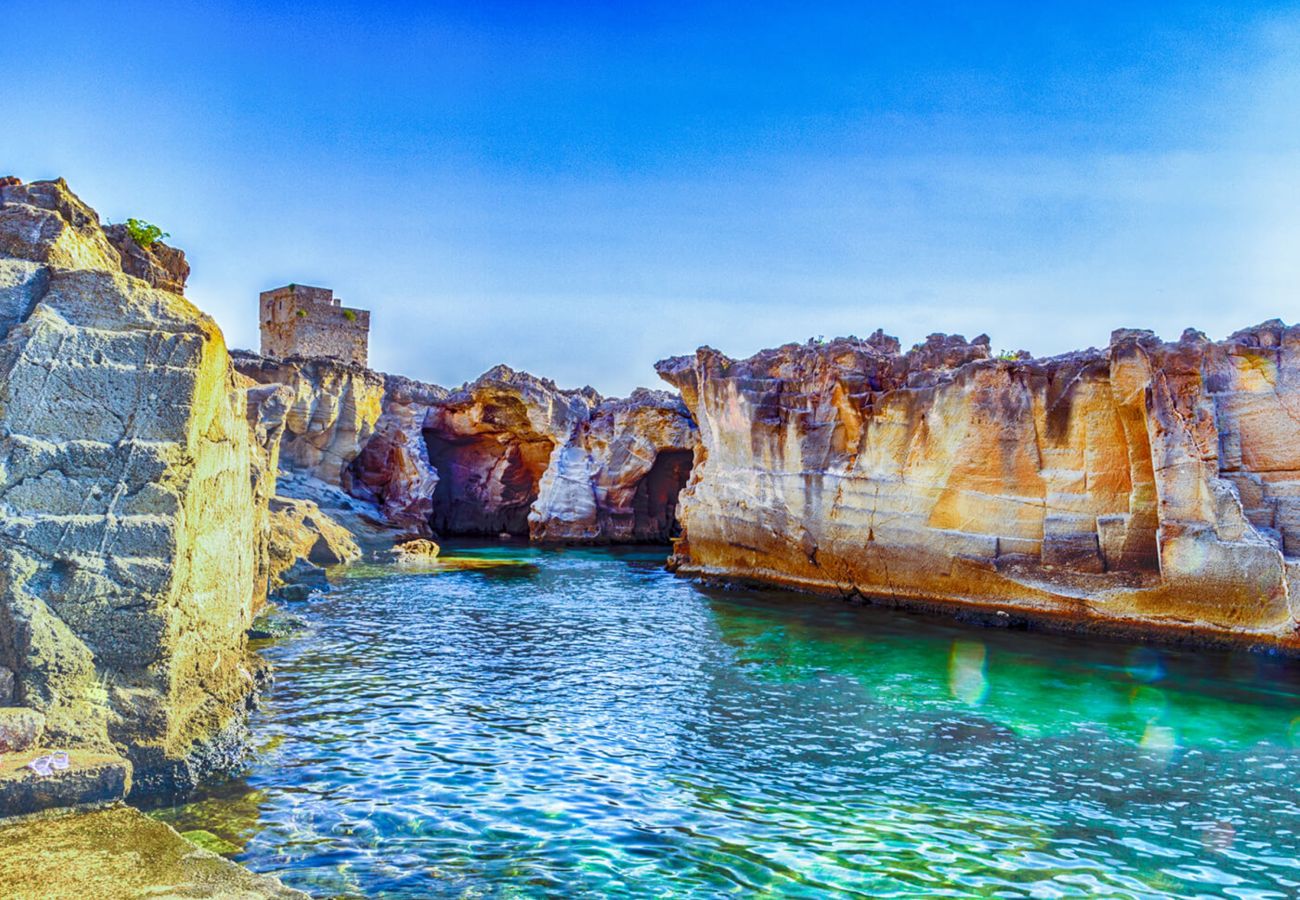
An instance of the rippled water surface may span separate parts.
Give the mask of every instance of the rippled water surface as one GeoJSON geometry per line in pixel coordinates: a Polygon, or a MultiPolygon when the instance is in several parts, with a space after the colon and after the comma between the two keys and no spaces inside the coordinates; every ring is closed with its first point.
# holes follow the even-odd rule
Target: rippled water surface
{"type": "Polygon", "coordinates": [[[1166,650],[976,627],[789,594],[705,589],[661,570],[662,553],[513,549],[461,551],[519,564],[439,573],[359,570],[303,609],[310,629],[266,649],[279,674],[254,726],[264,745],[246,776],[187,806],[157,813],[184,831],[204,830],[234,858],[318,896],[433,897],[1300,897],[1300,675],[1294,665],[1252,656],[1166,650]]]}

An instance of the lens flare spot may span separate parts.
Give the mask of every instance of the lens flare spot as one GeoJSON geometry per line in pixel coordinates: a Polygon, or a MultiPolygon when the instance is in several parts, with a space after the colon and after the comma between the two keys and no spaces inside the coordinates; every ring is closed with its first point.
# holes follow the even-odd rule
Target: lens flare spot
{"type": "Polygon", "coordinates": [[[1141,748],[1154,756],[1162,762],[1168,762],[1178,747],[1176,730],[1169,726],[1159,725],[1153,722],[1148,722],[1140,742],[1141,748]]]}
{"type": "Polygon", "coordinates": [[[1127,671],[1134,680],[1148,683],[1160,680],[1165,674],[1163,659],[1158,652],[1150,648],[1138,647],[1129,653],[1127,671]]]}
{"type": "Polygon", "coordinates": [[[985,673],[986,659],[986,648],[982,642],[962,641],[954,641],[950,654],[949,685],[951,695],[969,705],[978,705],[984,701],[988,691],[987,677],[985,673]]]}
{"type": "Polygon", "coordinates": [[[1130,693],[1130,712],[1138,720],[1153,723],[1162,718],[1167,711],[1168,703],[1164,692],[1157,688],[1143,685],[1134,687],[1130,693]]]}

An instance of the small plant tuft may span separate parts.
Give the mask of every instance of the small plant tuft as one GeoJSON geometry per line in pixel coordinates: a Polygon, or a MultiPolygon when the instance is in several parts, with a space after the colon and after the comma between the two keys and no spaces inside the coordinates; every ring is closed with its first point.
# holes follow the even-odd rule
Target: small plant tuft
{"type": "Polygon", "coordinates": [[[128,218],[126,224],[129,235],[136,244],[143,249],[150,249],[156,242],[171,236],[154,224],[134,218],[128,218]]]}
{"type": "Polygon", "coordinates": [[[355,311],[350,309],[344,309],[343,314],[344,318],[351,322],[356,321],[357,315],[355,311]]]}
{"type": "Polygon", "coordinates": [[[997,359],[1005,361],[1015,361],[1019,359],[1018,353],[1016,352],[1005,350],[1000,350],[996,355],[997,359]]]}
{"type": "Polygon", "coordinates": [[[296,311],[296,316],[300,318],[307,318],[307,310],[301,308],[296,311]]]}

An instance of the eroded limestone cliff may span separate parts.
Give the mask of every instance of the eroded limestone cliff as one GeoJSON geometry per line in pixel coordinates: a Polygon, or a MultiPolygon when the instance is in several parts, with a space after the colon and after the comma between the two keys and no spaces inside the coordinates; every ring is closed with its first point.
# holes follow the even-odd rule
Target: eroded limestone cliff
{"type": "Polygon", "coordinates": [[[676,498],[688,479],[699,435],[681,398],[669,393],[639,389],[626,399],[606,399],[592,409],[588,418],[578,423],[554,453],[538,484],[538,496],[529,515],[530,537],[541,541],[666,542],[677,533],[676,498]]]}
{"type": "Polygon", "coordinates": [[[388,523],[409,533],[427,535],[433,514],[433,500],[440,477],[430,458],[423,430],[431,408],[445,399],[449,393],[443,388],[399,376],[385,375],[382,411],[371,436],[343,474],[341,486],[355,496],[375,503],[388,523]]]}
{"type": "Polygon", "coordinates": [[[253,479],[255,444],[246,417],[247,397],[235,377],[220,329],[179,294],[182,255],[160,244],[123,256],[94,213],[60,181],[25,184],[0,180],[0,665],[16,673],[12,702],[44,713],[47,739],[65,745],[117,749],[135,762],[135,785],[146,790],[187,787],[236,747],[242,709],[256,681],[244,639],[257,597],[257,518],[253,479]]]}
{"type": "Polygon", "coordinates": [[[431,460],[438,472],[439,482],[433,497],[432,527],[440,534],[528,535],[530,511],[539,494],[539,485],[558,446],[565,443],[580,423],[587,421],[600,398],[593,390],[562,391],[553,382],[502,366],[497,366],[455,392],[429,411],[422,428],[431,460]]]}
{"type": "Polygon", "coordinates": [[[373,505],[368,518],[405,536],[449,535],[526,535],[537,541],[610,542],[663,541],[676,532],[676,495],[685,483],[697,439],[695,426],[680,399],[666,392],[639,390],[628,399],[603,399],[593,389],[564,390],[548,380],[499,365],[454,391],[398,376],[384,375],[331,359],[271,359],[236,350],[234,357],[239,371],[287,404],[278,459],[283,473],[282,490],[294,491],[299,476],[315,479],[373,505]]]}
{"type": "Polygon", "coordinates": [[[235,366],[242,375],[263,385],[284,385],[288,390],[279,449],[279,465],[286,470],[305,472],[330,484],[340,485],[347,469],[373,434],[383,412],[385,377],[364,367],[326,358],[278,360],[236,350],[232,354],[235,366]]]}
{"type": "Polygon", "coordinates": [[[681,400],[666,393],[642,390],[625,399],[603,399],[593,389],[561,390],[551,381],[498,366],[429,409],[424,426],[425,439],[440,479],[433,503],[433,526],[442,534],[528,535],[532,540],[598,543],[666,540],[676,529],[676,497],[685,481],[698,435],[681,400]]]}
{"type": "Polygon", "coordinates": [[[660,375],[679,389],[700,427],[701,449],[679,508],[685,534],[674,549],[681,572],[749,579],[853,595],[956,606],[1080,627],[1179,633],[1296,646],[1300,561],[1300,330],[1274,320],[1215,343],[1190,330],[1176,343],[1163,343],[1148,331],[1116,331],[1109,348],[1038,360],[990,358],[987,341],[937,335],[904,354],[888,336],[786,346],[737,361],[709,348],[657,364],[660,375]]]}

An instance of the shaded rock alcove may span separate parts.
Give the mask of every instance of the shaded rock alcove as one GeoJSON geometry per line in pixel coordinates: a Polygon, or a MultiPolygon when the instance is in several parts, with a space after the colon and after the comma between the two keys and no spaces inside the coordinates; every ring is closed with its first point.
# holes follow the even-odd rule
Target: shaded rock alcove
{"type": "Polygon", "coordinates": [[[658,453],[648,473],[637,485],[633,500],[633,535],[638,541],[666,543],[681,533],[677,515],[678,497],[690,478],[694,455],[690,450],[663,450],[658,453]]]}
{"type": "Polygon", "coordinates": [[[430,464],[439,475],[431,501],[430,526],[440,535],[529,535],[529,515],[541,490],[540,484],[555,451],[590,414],[590,408],[601,399],[593,390],[561,391],[553,382],[498,365],[429,409],[422,430],[430,464]]]}
{"type": "Polygon", "coordinates": [[[467,436],[449,435],[427,427],[424,434],[430,462],[440,476],[433,494],[430,524],[436,533],[450,535],[528,535],[528,514],[538,496],[538,486],[555,445],[545,438],[521,439],[509,432],[467,436]]]}

